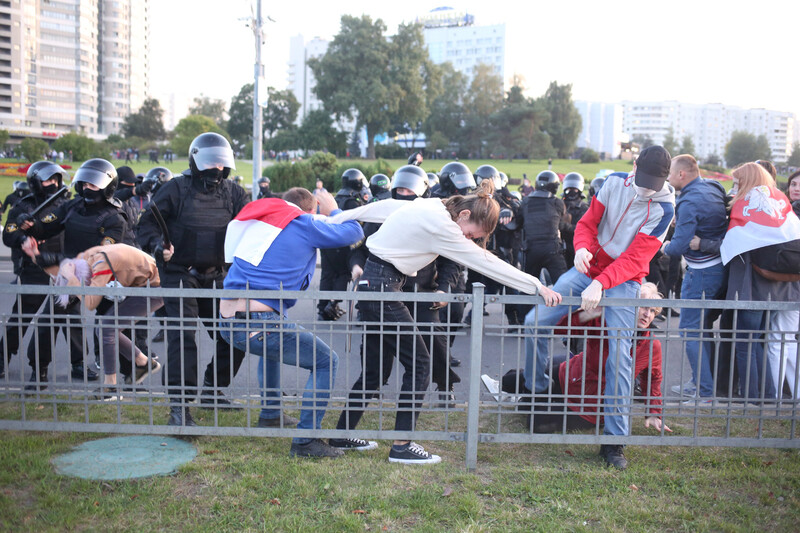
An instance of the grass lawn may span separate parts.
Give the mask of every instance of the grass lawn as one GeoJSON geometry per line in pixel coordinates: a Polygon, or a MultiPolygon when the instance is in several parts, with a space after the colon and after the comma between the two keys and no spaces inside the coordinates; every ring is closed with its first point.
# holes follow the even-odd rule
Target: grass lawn
{"type": "MultiPolygon", "coordinates": [[[[469,473],[464,467],[464,444],[452,442],[425,442],[426,449],[443,456],[442,464],[430,466],[391,465],[387,460],[389,442],[381,441],[378,450],[350,454],[338,460],[289,459],[289,438],[203,437],[191,439],[198,450],[196,459],[171,476],[104,482],[63,477],[55,473],[50,460],[76,445],[104,435],[5,431],[0,452],[0,530],[11,531],[107,530],[112,531],[246,531],[253,530],[335,532],[350,531],[476,531],[796,531],[800,507],[800,450],[663,447],[632,446],[625,451],[632,464],[623,473],[604,467],[596,446],[537,445],[489,443],[479,445],[478,470],[469,473]]],[[[116,417],[116,408],[103,406],[90,409],[101,419],[116,417]]],[[[420,429],[434,429],[433,415],[422,415],[420,429]]],[[[220,424],[234,422],[243,414],[220,413],[220,424]]],[[[366,414],[362,426],[375,429],[377,414],[366,414]]],[[[210,423],[212,413],[195,411],[201,425],[210,423]]],[[[512,417],[506,430],[522,429],[524,423],[512,417]]],[[[166,407],[157,409],[156,424],[164,422],[166,407]]],[[[329,412],[324,425],[329,428],[335,418],[329,412]]],[[[9,414],[0,403],[3,419],[9,414]]]]}

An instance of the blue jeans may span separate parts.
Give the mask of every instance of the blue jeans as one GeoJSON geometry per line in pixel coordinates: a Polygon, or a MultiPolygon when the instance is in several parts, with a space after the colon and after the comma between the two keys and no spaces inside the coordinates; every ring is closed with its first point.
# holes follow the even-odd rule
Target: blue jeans
{"type": "Polygon", "coordinates": [[[735,353],[739,379],[740,392],[743,398],[751,399],[768,398],[775,398],[777,393],[768,364],[765,367],[764,348],[765,312],[758,310],[738,310],[735,325],[736,334],[735,353]],[[763,395],[761,386],[762,378],[764,382],[763,395]]]}
{"type": "MultiPolygon", "coordinates": [[[[320,429],[338,366],[338,356],[319,338],[293,323],[287,321],[275,312],[250,312],[247,324],[242,318],[233,323],[223,318],[220,323],[221,337],[235,348],[261,357],[258,370],[259,385],[263,392],[265,399],[260,417],[266,419],[282,416],[276,406],[280,404],[280,362],[309,370],[310,374],[304,390],[298,429],[320,429]],[[263,380],[266,375],[266,388],[263,380]]],[[[307,438],[295,438],[294,442],[304,444],[313,439],[307,438]]]]}
{"type": "MultiPolygon", "coordinates": [[[[604,435],[627,435],[629,431],[628,416],[632,390],[632,368],[631,345],[634,334],[636,314],[634,307],[607,306],[603,309],[609,345],[609,355],[605,365],[604,414],[604,435]]],[[[536,337],[526,337],[526,364],[524,372],[526,387],[537,394],[547,391],[551,378],[547,373],[550,356],[549,345],[554,326],[571,311],[569,306],[563,305],[548,307],[537,305],[527,315],[525,321],[527,333],[536,337]]],[[[572,267],[555,283],[554,290],[565,296],[579,296],[592,280],[572,267]]],[[[637,298],[641,287],[637,281],[628,281],[605,291],[604,298],[637,298]]]]}
{"type": "MultiPolygon", "coordinates": [[[[712,328],[714,315],[711,309],[689,308],[682,308],[679,325],[682,335],[685,339],[685,351],[692,371],[693,381],[699,390],[699,396],[704,397],[715,396],[714,378],[711,369],[711,362],[713,355],[713,342],[709,340],[688,340],[701,338],[701,328],[703,338],[713,338],[712,328]]],[[[700,300],[705,293],[705,299],[716,299],[720,297],[726,280],[724,265],[719,264],[703,269],[695,269],[687,266],[681,289],[681,299],[700,300]]]]}

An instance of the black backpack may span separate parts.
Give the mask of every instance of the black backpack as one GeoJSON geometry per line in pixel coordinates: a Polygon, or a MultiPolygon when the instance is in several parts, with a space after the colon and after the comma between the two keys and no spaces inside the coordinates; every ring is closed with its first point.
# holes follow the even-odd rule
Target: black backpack
{"type": "Polygon", "coordinates": [[[763,247],[751,251],[751,262],[755,271],[764,278],[774,281],[800,281],[800,238],[795,240],[763,247]]]}

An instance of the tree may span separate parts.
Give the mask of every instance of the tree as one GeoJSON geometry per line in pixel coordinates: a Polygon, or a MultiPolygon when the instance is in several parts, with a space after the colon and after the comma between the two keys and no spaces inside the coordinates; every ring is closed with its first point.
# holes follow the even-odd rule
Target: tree
{"type": "Polygon", "coordinates": [[[299,146],[307,150],[325,150],[336,153],[342,154],[346,151],[347,134],[334,128],[332,119],[329,113],[322,109],[317,109],[312,111],[307,114],[298,132],[298,136],[299,146]]]}
{"type": "Polygon", "coordinates": [[[26,138],[21,143],[21,151],[26,160],[30,162],[34,162],[45,158],[46,154],[50,151],[49,145],[44,141],[40,139],[26,138]]]}
{"type": "Polygon", "coordinates": [[[72,151],[73,159],[79,161],[89,159],[95,153],[96,143],[91,139],[83,135],[73,132],[62,135],[53,144],[53,149],[57,151],[61,151],[65,153],[72,151]]]}
{"type": "MultiPolygon", "coordinates": [[[[419,29],[408,25],[401,26],[395,39],[411,47],[407,55],[399,51],[400,44],[392,44],[384,36],[386,27],[380,18],[374,21],[367,15],[356,17],[345,15],[341,17],[341,28],[322,57],[308,60],[317,82],[314,90],[326,110],[338,119],[356,117],[357,130],[365,127],[367,131],[367,158],[375,158],[374,139],[377,134],[387,131],[402,111],[408,112],[422,101],[421,86],[416,75],[408,78],[408,74],[422,68],[421,60],[426,57],[418,51],[419,29]]],[[[412,112],[408,116],[408,123],[418,122],[425,115],[412,112]]]]}
{"type": "Polygon", "coordinates": [[[715,154],[711,154],[704,159],[704,163],[710,165],[718,166],[721,162],[719,155],[715,154]]]}
{"type": "Polygon", "coordinates": [[[581,154],[581,163],[599,163],[599,156],[597,152],[590,148],[585,148],[581,154]]]}
{"type": "Polygon", "coordinates": [[[265,130],[270,137],[277,131],[283,129],[296,129],[295,123],[300,105],[292,91],[288,89],[280,91],[269,86],[268,91],[269,98],[268,104],[264,112],[263,125],[265,130]]]}
{"type": "Polygon", "coordinates": [[[800,167],[800,142],[795,142],[793,145],[792,153],[787,161],[787,165],[791,167],[800,167]]]}
{"type": "Polygon", "coordinates": [[[654,145],[654,142],[652,138],[646,135],[642,134],[634,134],[631,138],[631,142],[638,144],[641,150],[654,145]]]}
{"type": "Polygon", "coordinates": [[[7,143],[10,137],[10,135],[8,131],[4,129],[0,129],[0,150],[4,151],[6,143],[7,143]]]}
{"type": "Polygon", "coordinates": [[[450,62],[438,66],[439,70],[438,83],[440,87],[438,93],[429,103],[430,111],[423,125],[423,130],[426,135],[428,150],[447,149],[454,140],[460,139],[464,112],[463,104],[467,88],[467,77],[462,73],[454,69],[450,62]]]}
{"type": "Polygon", "coordinates": [[[252,138],[253,130],[253,100],[254,84],[250,83],[242,86],[237,96],[232,99],[228,113],[229,117],[227,124],[227,130],[231,137],[244,144],[252,138]]]}
{"type": "Polygon", "coordinates": [[[546,127],[550,119],[549,113],[542,101],[533,101],[525,97],[521,76],[513,78],[515,84],[509,89],[502,109],[491,116],[491,127],[486,139],[493,154],[504,154],[511,162],[516,156],[527,157],[529,161],[533,158],[544,158],[552,156],[556,153],[552,146],[550,136],[543,131],[546,127]]]}
{"type": "Polygon", "coordinates": [[[173,131],[174,137],[171,142],[172,150],[179,155],[188,154],[189,147],[194,138],[203,133],[208,132],[215,132],[224,136],[230,140],[227,132],[218,126],[212,118],[200,115],[190,115],[180,120],[173,131]]]}
{"type": "Polygon", "coordinates": [[[213,119],[218,126],[223,127],[225,126],[225,102],[221,99],[213,99],[201,94],[200,96],[193,99],[194,103],[189,110],[190,115],[202,115],[213,119]]]}
{"type": "Polygon", "coordinates": [[[742,163],[753,161],[760,159],[771,159],[771,151],[765,135],[761,135],[757,137],[753,134],[745,131],[734,131],[730,139],[725,148],[725,161],[727,166],[732,168],[742,163]]]}
{"type": "Polygon", "coordinates": [[[482,155],[487,135],[491,130],[491,116],[501,110],[503,106],[503,86],[501,77],[494,72],[493,66],[481,63],[475,66],[473,72],[473,77],[464,99],[464,127],[462,137],[467,147],[477,158],[482,155]]]}
{"type": "Polygon", "coordinates": [[[163,124],[163,111],[158,100],[153,98],[146,99],[138,111],[127,116],[124,121],[121,130],[125,137],[139,137],[149,140],[159,140],[164,138],[166,134],[163,124]]]}
{"type": "Polygon", "coordinates": [[[558,157],[567,158],[575,149],[577,140],[582,127],[582,120],[580,114],[572,101],[571,92],[572,84],[560,85],[554,80],[548,88],[543,98],[546,108],[550,114],[550,120],[547,130],[553,146],[557,151],[558,157]]]}
{"type": "Polygon", "coordinates": [[[675,137],[674,130],[672,126],[670,126],[664,138],[662,145],[672,156],[678,155],[679,146],[675,137]]]}
{"type": "Polygon", "coordinates": [[[696,150],[693,141],[692,137],[690,135],[686,135],[683,139],[680,149],[680,154],[687,154],[694,155],[696,150]]]}

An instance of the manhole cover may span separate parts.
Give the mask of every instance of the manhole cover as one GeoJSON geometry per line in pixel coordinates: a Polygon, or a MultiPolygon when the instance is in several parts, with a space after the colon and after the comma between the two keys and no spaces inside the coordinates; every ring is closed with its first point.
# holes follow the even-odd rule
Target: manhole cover
{"type": "Polygon", "coordinates": [[[87,479],[108,480],[127,479],[169,474],[175,472],[180,465],[190,462],[198,453],[192,444],[175,438],[144,436],[131,436],[100,439],[84,443],[76,447],[70,452],[54,459],[53,463],[58,473],[65,475],[87,479]]]}

